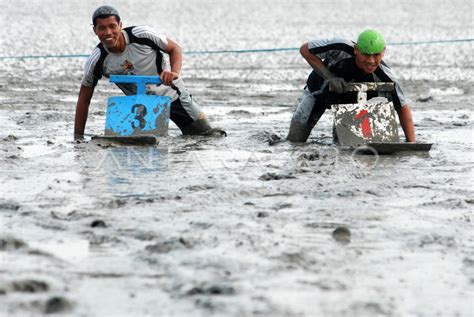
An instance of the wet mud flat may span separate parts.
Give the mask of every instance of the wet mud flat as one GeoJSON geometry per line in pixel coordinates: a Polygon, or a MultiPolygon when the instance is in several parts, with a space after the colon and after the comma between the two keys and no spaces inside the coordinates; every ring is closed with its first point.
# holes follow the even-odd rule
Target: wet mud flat
{"type": "MultiPolygon", "coordinates": [[[[457,47],[419,47],[403,50],[393,47],[388,55],[410,98],[419,140],[436,143],[429,153],[380,156],[358,155],[332,145],[332,116],[328,110],[305,145],[284,142],[293,110],[309,70],[294,51],[270,55],[186,55],[183,73],[188,86],[215,126],[226,129],[228,137],[183,137],[172,123],[169,134],[155,146],[119,146],[98,141],[72,141],[74,111],[84,59],[45,59],[4,61],[0,74],[0,316],[36,316],[52,314],[91,316],[472,316],[474,287],[473,138],[472,59],[464,43],[457,47]],[[457,56],[456,62],[443,64],[446,56],[457,56]]],[[[242,34],[232,22],[232,36],[205,36],[209,21],[220,26],[218,17],[226,9],[209,1],[182,11],[181,41],[195,43],[191,49],[266,46],[270,34],[279,40],[271,45],[292,46],[294,37],[314,36],[314,30],[304,29],[299,20],[311,7],[305,4],[289,5],[282,1],[265,15],[257,15],[267,24],[290,11],[285,34],[262,32],[263,26],[250,23],[245,6],[224,2],[233,12],[231,19],[251,26],[242,34]],[[193,29],[189,17],[206,10],[211,17],[193,29]]],[[[103,135],[106,97],[120,94],[119,90],[104,81],[99,84],[90,109],[87,133],[103,135]]],[[[464,14],[454,19],[439,20],[437,33],[455,33],[467,19],[464,14]]],[[[77,35],[79,39],[63,50],[85,51],[79,43],[94,45],[90,34],[77,35]]],[[[15,52],[21,48],[13,29],[1,50],[15,52]]],[[[56,9],[61,12],[89,10],[84,3],[66,3],[56,9]]],[[[48,37],[34,33],[43,39],[41,46],[45,51],[59,49],[48,37]]],[[[407,38],[412,28],[398,25],[394,37],[407,38]]],[[[445,4],[436,3],[431,18],[448,11],[445,4]]],[[[137,8],[130,9],[131,20],[143,13],[148,24],[156,23],[137,8]]],[[[389,14],[406,18],[402,4],[389,14]]],[[[264,4],[246,4],[258,12],[264,4]]],[[[354,21],[348,26],[362,28],[364,22],[354,21]]],[[[87,16],[66,19],[79,23],[87,16]]],[[[18,11],[6,4],[12,17],[18,11]]],[[[51,27],[46,24],[45,35],[52,34],[51,27]]],[[[165,7],[173,7],[175,2],[162,2],[165,7]]],[[[346,25],[334,31],[344,34],[346,25]]],[[[55,25],[66,25],[60,17],[55,25]]],[[[316,16],[329,12],[317,9],[316,16]]],[[[214,31],[226,35],[223,27],[214,31]]]]}
{"type": "MultiPolygon", "coordinates": [[[[94,141],[76,142],[71,139],[74,108],[73,83],[61,84],[63,77],[40,82],[7,83],[2,89],[9,92],[0,107],[2,129],[1,142],[2,182],[0,252],[3,261],[0,276],[0,301],[4,314],[11,316],[59,313],[89,316],[119,315],[222,316],[359,316],[374,315],[467,316],[472,310],[474,247],[472,229],[474,196],[472,186],[472,103],[470,87],[447,82],[405,82],[412,95],[420,96],[413,106],[420,139],[437,143],[429,154],[378,156],[355,155],[332,144],[330,111],[325,115],[307,143],[302,145],[283,142],[300,87],[297,81],[282,91],[274,81],[220,80],[218,85],[212,80],[192,79],[188,81],[213,123],[226,129],[228,137],[182,137],[174,125],[157,146],[120,146],[94,141]],[[272,86],[277,92],[262,93],[272,86]]],[[[105,97],[118,91],[104,84],[91,108],[88,130],[93,134],[103,134],[105,97]]]]}

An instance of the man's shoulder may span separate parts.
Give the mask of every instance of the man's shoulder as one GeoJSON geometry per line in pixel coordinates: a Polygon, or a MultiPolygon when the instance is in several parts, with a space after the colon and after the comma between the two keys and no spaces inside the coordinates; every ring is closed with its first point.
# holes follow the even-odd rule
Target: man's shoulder
{"type": "Polygon", "coordinates": [[[127,43],[133,43],[139,45],[146,45],[151,47],[156,50],[165,50],[168,44],[166,36],[160,34],[153,28],[147,25],[138,25],[136,26],[128,27],[123,29],[123,32],[128,40],[127,39],[127,43]]]}
{"type": "Polygon", "coordinates": [[[354,47],[354,42],[348,39],[335,37],[336,38],[317,38],[312,40],[308,42],[308,45],[309,49],[324,50],[340,50],[345,51],[350,50],[352,51],[354,47]]]}
{"type": "Polygon", "coordinates": [[[141,37],[145,37],[150,35],[155,36],[159,36],[159,33],[152,27],[148,25],[136,25],[134,26],[130,26],[123,29],[124,30],[128,33],[134,35],[132,36],[141,37]]]}
{"type": "Polygon", "coordinates": [[[88,56],[88,60],[87,64],[89,65],[91,64],[95,64],[101,57],[102,56],[107,54],[106,50],[103,48],[103,44],[101,43],[99,43],[92,51],[90,55],[88,56]]]}
{"type": "Polygon", "coordinates": [[[379,66],[375,72],[377,76],[382,77],[383,81],[396,82],[398,82],[398,77],[390,66],[389,66],[383,59],[379,65],[379,66]]]}

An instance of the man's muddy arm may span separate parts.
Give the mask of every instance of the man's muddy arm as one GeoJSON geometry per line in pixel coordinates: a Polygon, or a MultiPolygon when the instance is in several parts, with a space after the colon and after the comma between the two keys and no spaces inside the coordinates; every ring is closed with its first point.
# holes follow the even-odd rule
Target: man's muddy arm
{"type": "Polygon", "coordinates": [[[404,105],[404,106],[397,110],[397,111],[402,128],[406,137],[406,141],[409,142],[416,142],[416,138],[413,120],[412,113],[410,108],[408,105],[404,105]]]}
{"type": "Polygon", "coordinates": [[[308,45],[308,43],[304,43],[300,48],[300,53],[302,56],[314,70],[326,80],[335,77],[335,75],[330,72],[326,67],[321,59],[310,52],[308,45]]]}
{"type": "Polygon", "coordinates": [[[163,71],[160,76],[161,79],[165,85],[170,86],[172,83],[172,81],[178,79],[181,70],[182,64],[182,49],[179,44],[170,39],[166,39],[168,40],[168,45],[164,51],[169,54],[170,61],[171,71],[163,71]]]}
{"type": "Polygon", "coordinates": [[[75,139],[78,138],[82,138],[84,134],[85,127],[87,119],[89,106],[94,92],[94,88],[81,85],[78,99],[76,107],[75,120],[74,131],[74,135],[75,139]]]}
{"type": "Polygon", "coordinates": [[[304,43],[300,48],[300,52],[303,57],[310,65],[314,70],[316,72],[324,79],[329,86],[330,91],[338,93],[343,93],[347,91],[347,84],[343,78],[338,77],[331,72],[325,65],[321,59],[310,52],[309,48],[308,43],[304,43]]]}

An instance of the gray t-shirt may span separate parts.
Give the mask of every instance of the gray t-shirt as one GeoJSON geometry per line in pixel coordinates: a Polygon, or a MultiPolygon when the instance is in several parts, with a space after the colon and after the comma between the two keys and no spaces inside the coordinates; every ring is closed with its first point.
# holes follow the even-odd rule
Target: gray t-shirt
{"type": "MultiPolygon", "coordinates": [[[[158,76],[158,71],[156,63],[157,54],[161,54],[157,50],[148,45],[131,42],[126,30],[122,30],[126,45],[125,50],[121,53],[116,53],[110,52],[104,45],[104,48],[107,53],[102,65],[102,73],[107,78],[111,75],[131,75],[154,76],[158,76]]],[[[168,42],[167,38],[148,26],[136,26],[130,29],[134,36],[140,39],[145,39],[152,42],[161,50],[166,49],[168,42]]],[[[96,47],[86,62],[85,71],[82,81],[82,85],[93,88],[95,81],[99,78],[95,78],[94,70],[101,57],[102,53],[99,47],[96,47]]],[[[162,85],[147,85],[147,93],[152,94],[169,96],[174,100],[178,97],[175,90],[168,86],[162,85]]],[[[127,95],[132,95],[136,93],[135,86],[127,84],[116,84],[127,95]]],[[[169,58],[165,52],[162,61],[162,70],[170,70],[169,58]]]]}

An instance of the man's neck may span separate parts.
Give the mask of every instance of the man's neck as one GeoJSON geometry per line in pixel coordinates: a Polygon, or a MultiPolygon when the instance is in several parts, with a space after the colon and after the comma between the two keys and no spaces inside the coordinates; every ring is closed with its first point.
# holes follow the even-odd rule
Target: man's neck
{"type": "Polygon", "coordinates": [[[119,39],[118,44],[113,48],[109,48],[110,52],[120,54],[118,53],[122,53],[125,49],[126,43],[125,44],[125,39],[123,33],[121,33],[119,39]]]}

